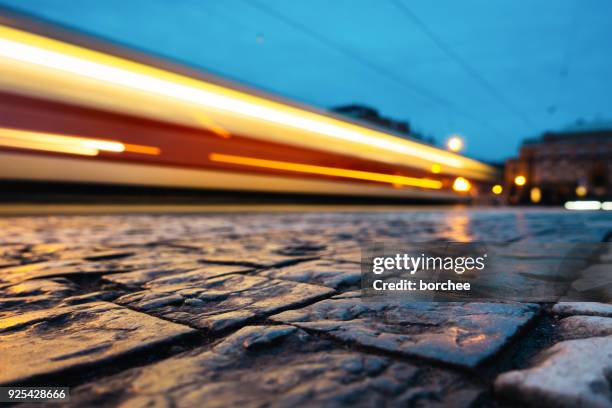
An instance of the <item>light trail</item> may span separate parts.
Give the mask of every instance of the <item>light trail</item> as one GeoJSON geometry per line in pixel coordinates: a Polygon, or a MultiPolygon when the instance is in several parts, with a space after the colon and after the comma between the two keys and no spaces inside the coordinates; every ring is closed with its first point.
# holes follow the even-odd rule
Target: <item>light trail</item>
{"type": "Polygon", "coordinates": [[[5,128],[0,128],[0,146],[13,148],[37,150],[79,155],[88,156],[96,156],[102,151],[121,153],[126,151],[143,154],[156,155],[160,155],[160,149],[156,147],[131,144],[125,144],[115,141],[97,139],[63,135],[25,130],[5,128]]]}
{"type": "MultiPolygon", "coordinates": [[[[415,158],[414,166],[430,169],[432,161],[456,169],[469,169],[486,174],[494,173],[489,167],[476,161],[429,146],[320,114],[178,74],[26,32],[0,25],[0,57],[42,68],[46,68],[65,75],[81,77],[120,87],[123,91],[132,90],[132,94],[145,95],[155,95],[195,105],[216,112],[220,111],[254,119],[262,126],[264,122],[318,134],[337,141],[349,142],[355,148],[362,145],[362,150],[355,152],[362,154],[374,154],[367,149],[381,149],[392,155],[403,155],[415,158]]],[[[315,141],[299,140],[303,144],[311,143],[321,149],[321,144],[315,141]]],[[[287,142],[292,144],[291,137],[286,136],[287,142]]]]}
{"type": "Polygon", "coordinates": [[[271,169],[303,173],[339,177],[387,183],[395,185],[416,187],[432,189],[438,189],[442,188],[442,182],[436,180],[395,175],[338,168],[303,164],[291,162],[278,161],[215,153],[212,153],[208,156],[211,161],[216,162],[271,169]]]}

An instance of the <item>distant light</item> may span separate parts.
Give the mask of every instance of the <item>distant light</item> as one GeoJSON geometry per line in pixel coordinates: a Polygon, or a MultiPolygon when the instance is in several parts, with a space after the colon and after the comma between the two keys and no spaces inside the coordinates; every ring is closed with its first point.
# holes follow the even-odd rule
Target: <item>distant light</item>
{"type": "Polygon", "coordinates": [[[530,191],[530,198],[533,203],[538,203],[541,201],[542,195],[540,188],[536,187],[533,187],[530,191]]]}
{"type": "Polygon", "coordinates": [[[524,186],[526,183],[526,177],[522,175],[519,175],[515,177],[514,182],[517,186],[524,186]]]}
{"type": "Polygon", "coordinates": [[[431,166],[431,172],[435,174],[439,174],[441,171],[441,167],[440,165],[436,163],[431,166]]]}
{"type": "Polygon", "coordinates": [[[496,195],[500,195],[503,191],[503,187],[501,185],[497,184],[492,187],[492,192],[496,195]]]}
{"type": "Polygon", "coordinates": [[[580,185],[576,187],[575,192],[578,197],[585,197],[588,191],[586,187],[581,185],[580,185]]]}
{"type": "Polygon", "coordinates": [[[471,188],[471,183],[466,179],[462,177],[457,177],[454,181],[454,182],[452,187],[454,191],[461,192],[468,192],[471,188]]]}
{"type": "Polygon", "coordinates": [[[608,201],[602,203],[601,209],[609,211],[612,211],[612,202],[608,201]]]}
{"type": "Polygon", "coordinates": [[[448,139],[447,144],[448,149],[453,152],[458,152],[463,149],[464,144],[462,138],[458,136],[453,136],[448,139]]]}
{"type": "Polygon", "coordinates": [[[603,207],[601,202],[597,201],[569,201],[564,204],[565,209],[570,210],[598,210],[603,207]]]}

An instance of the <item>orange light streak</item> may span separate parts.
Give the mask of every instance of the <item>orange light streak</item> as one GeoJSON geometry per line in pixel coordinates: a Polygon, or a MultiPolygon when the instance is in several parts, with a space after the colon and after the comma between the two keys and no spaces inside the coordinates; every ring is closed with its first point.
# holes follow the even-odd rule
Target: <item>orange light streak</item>
{"type": "Polygon", "coordinates": [[[211,161],[232,164],[280,170],[303,173],[323,175],[330,176],[388,183],[395,185],[411,186],[432,189],[440,189],[442,185],[441,181],[422,178],[418,178],[363,171],[321,166],[303,164],[297,163],[230,155],[216,153],[212,153],[208,156],[211,161]]]}
{"type": "Polygon", "coordinates": [[[151,155],[160,155],[161,153],[161,149],[157,147],[151,146],[124,143],[125,149],[126,152],[137,153],[151,155]]]}

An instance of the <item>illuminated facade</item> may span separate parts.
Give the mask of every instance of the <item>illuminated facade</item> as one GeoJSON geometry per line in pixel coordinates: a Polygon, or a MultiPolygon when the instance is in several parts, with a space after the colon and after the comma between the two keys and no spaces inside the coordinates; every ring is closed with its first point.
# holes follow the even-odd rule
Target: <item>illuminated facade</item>
{"type": "Polygon", "coordinates": [[[519,157],[507,161],[505,171],[505,186],[510,204],[520,204],[533,202],[533,189],[541,190],[540,204],[558,204],[570,200],[591,198],[601,200],[608,200],[612,195],[612,123],[599,122],[589,125],[579,124],[558,132],[547,132],[540,138],[526,140],[521,147],[519,157]],[[515,180],[520,179],[522,175],[525,180],[524,185],[518,185],[515,180]]]}

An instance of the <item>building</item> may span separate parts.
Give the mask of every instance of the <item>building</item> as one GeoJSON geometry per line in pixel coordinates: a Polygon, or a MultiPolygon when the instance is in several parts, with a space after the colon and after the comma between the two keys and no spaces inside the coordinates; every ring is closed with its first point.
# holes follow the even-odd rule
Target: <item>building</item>
{"type": "Polygon", "coordinates": [[[596,122],[589,124],[579,122],[559,132],[547,132],[538,138],[526,140],[520,148],[519,157],[507,161],[505,168],[505,189],[510,204],[536,203],[545,204],[561,204],[569,200],[581,199],[610,200],[612,195],[612,122],[596,122]]]}
{"type": "Polygon", "coordinates": [[[335,107],[330,109],[332,112],[363,122],[369,123],[378,127],[392,131],[401,137],[418,140],[431,145],[436,145],[436,140],[432,137],[426,137],[417,132],[413,131],[410,126],[409,122],[392,119],[387,117],[381,116],[377,110],[367,106],[354,104],[335,107]]]}
{"type": "Polygon", "coordinates": [[[394,130],[399,133],[410,134],[410,127],[408,122],[395,120],[383,117],[379,114],[377,110],[367,106],[359,105],[345,105],[337,107],[331,109],[331,111],[349,117],[374,124],[380,127],[394,130]]]}

